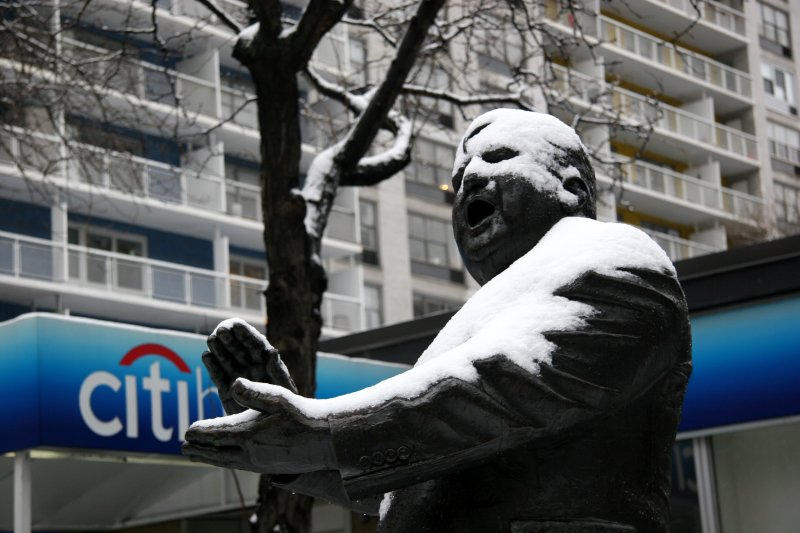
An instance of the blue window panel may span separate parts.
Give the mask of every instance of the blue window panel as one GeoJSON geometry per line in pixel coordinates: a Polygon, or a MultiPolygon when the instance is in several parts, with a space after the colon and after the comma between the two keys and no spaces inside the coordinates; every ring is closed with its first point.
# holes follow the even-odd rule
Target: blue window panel
{"type": "Polygon", "coordinates": [[[21,202],[0,198],[0,230],[8,232],[46,239],[51,239],[51,221],[50,208],[25,202],[21,202]]]}

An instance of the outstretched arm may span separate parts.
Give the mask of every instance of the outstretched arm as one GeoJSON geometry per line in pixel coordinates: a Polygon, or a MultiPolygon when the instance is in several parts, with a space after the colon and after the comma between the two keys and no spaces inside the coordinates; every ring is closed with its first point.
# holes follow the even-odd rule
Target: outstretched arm
{"type": "Polygon", "coordinates": [[[610,414],[630,403],[669,373],[688,373],[688,326],[684,297],[674,277],[650,271],[631,271],[616,277],[590,272],[556,293],[562,297],[591,305],[598,312],[585,320],[586,327],[544,335],[557,346],[549,364],[542,363],[537,374],[524,369],[500,354],[473,361],[470,368],[474,375],[457,374],[465,368],[442,356],[366,390],[330,400],[315,400],[299,397],[280,387],[239,381],[233,389],[235,399],[244,405],[257,409],[264,422],[256,425],[247,420],[191,428],[187,435],[190,446],[205,445],[203,460],[210,462],[241,442],[245,442],[238,457],[245,469],[286,473],[339,470],[349,499],[355,499],[392,490],[473,465],[524,443],[559,434],[582,423],[610,414]],[[295,447],[295,440],[305,435],[317,448],[300,468],[289,455],[312,448],[295,447]],[[294,421],[291,427],[275,423],[277,413],[294,421]]]}

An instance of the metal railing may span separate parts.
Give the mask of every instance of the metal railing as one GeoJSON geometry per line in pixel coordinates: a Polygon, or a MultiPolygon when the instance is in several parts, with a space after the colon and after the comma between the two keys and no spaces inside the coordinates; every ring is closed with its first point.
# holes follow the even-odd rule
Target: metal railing
{"type": "Polygon", "coordinates": [[[711,0],[707,0],[700,2],[693,0],[656,0],[662,3],[681,11],[693,20],[699,19],[744,37],[746,20],[743,13],[730,7],[711,0]]]}
{"type": "Polygon", "coordinates": [[[211,81],[129,57],[120,58],[114,53],[92,45],[72,39],[64,38],[64,53],[72,60],[77,77],[84,77],[92,83],[154,102],[174,106],[179,102],[187,111],[217,118],[218,112],[216,105],[216,84],[211,81]]]}
{"type": "Polygon", "coordinates": [[[327,293],[323,297],[321,312],[324,326],[333,329],[344,331],[358,331],[363,329],[362,308],[362,304],[358,298],[327,293]]]}
{"type": "Polygon", "coordinates": [[[16,128],[0,131],[0,161],[47,174],[61,177],[69,182],[83,183],[104,190],[130,194],[140,198],[153,199],[172,204],[190,206],[222,211],[223,182],[221,178],[201,174],[155,161],[86,144],[72,143],[69,147],[70,158],[61,158],[61,142],[58,137],[16,128]]]}
{"type": "Polygon", "coordinates": [[[747,73],[678,46],[673,45],[662,40],[608,18],[600,16],[601,36],[608,43],[644,58],[718,88],[726,90],[749,99],[752,95],[751,80],[747,73]]]}
{"type": "Polygon", "coordinates": [[[731,127],[723,125],[676,107],[650,99],[644,96],[625,89],[615,88],[613,92],[613,99],[614,107],[627,116],[669,131],[735,154],[754,161],[758,160],[757,142],[754,136],[731,127]]]}
{"type": "Polygon", "coordinates": [[[653,240],[662,247],[673,262],[694,257],[711,254],[722,250],[723,249],[677,237],[664,233],[640,227],[641,230],[650,235],[653,240]]]}
{"type": "Polygon", "coordinates": [[[255,101],[255,95],[244,91],[223,85],[220,86],[221,91],[222,117],[229,117],[232,122],[240,126],[252,129],[258,129],[258,124],[257,105],[255,101]]]}
{"type": "Polygon", "coordinates": [[[603,81],[554,64],[551,69],[554,76],[552,87],[557,94],[575,96],[590,104],[599,103],[605,105],[610,104],[618,112],[629,119],[669,131],[738,155],[754,161],[758,160],[757,142],[754,136],[731,127],[720,124],[687,111],[622,88],[610,86],[603,81]]]}
{"type": "Polygon", "coordinates": [[[764,204],[763,200],[755,196],[704,182],[694,177],[644,162],[639,161],[621,165],[622,175],[625,182],[674,198],[720,211],[754,222],[760,222],[763,216],[764,204]]]}
{"type": "Polygon", "coordinates": [[[768,143],[769,147],[770,156],[792,164],[796,166],[800,166],[800,147],[796,146],[792,146],[770,138],[768,143]]]}
{"type": "MultiPolygon", "coordinates": [[[[263,280],[222,273],[200,268],[69,244],[62,244],[43,239],[0,231],[0,274],[17,278],[58,283],[89,288],[109,293],[137,296],[154,301],[168,302],[195,307],[242,311],[262,315],[266,312],[264,294],[268,282],[263,280]]],[[[326,293],[321,306],[324,326],[344,331],[356,331],[362,329],[362,304],[357,297],[326,293]]]]}
{"type": "Polygon", "coordinates": [[[244,218],[261,222],[263,218],[262,212],[261,195],[261,187],[237,181],[227,180],[225,184],[227,197],[226,200],[226,208],[227,214],[238,217],[244,218]]]}

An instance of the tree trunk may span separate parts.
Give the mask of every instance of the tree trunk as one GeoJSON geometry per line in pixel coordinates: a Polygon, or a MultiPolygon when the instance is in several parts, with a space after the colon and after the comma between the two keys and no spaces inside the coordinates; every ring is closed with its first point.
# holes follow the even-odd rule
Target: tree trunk
{"type": "MultiPolygon", "coordinates": [[[[315,391],[316,354],[322,325],[320,310],[322,296],[327,286],[327,278],[305,229],[305,201],[299,193],[301,145],[298,83],[295,74],[275,75],[276,72],[292,72],[290,68],[277,67],[285,55],[278,51],[260,62],[266,68],[250,67],[257,89],[261,142],[260,147],[262,164],[261,171],[262,199],[264,218],[264,240],[269,268],[269,283],[266,293],[268,311],[267,338],[279,351],[302,395],[312,397],[315,391]]],[[[293,494],[271,486],[268,476],[262,476],[259,488],[258,529],[263,533],[277,531],[289,533],[309,533],[312,498],[293,494]]]]}

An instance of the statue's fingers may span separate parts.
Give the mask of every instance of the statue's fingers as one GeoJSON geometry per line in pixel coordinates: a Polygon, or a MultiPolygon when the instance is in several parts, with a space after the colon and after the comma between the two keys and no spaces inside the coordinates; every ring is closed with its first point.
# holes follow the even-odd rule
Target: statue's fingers
{"type": "Polygon", "coordinates": [[[264,351],[268,347],[274,350],[262,335],[245,323],[235,323],[231,329],[232,334],[239,346],[243,348],[240,355],[240,362],[243,366],[247,366],[250,370],[249,378],[254,381],[263,382],[271,382],[268,378],[266,367],[266,361],[269,357],[264,351]]]}
{"type": "Polygon", "coordinates": [[[229,415],[238,413],[244,410],[239,404],[232,399],[230,388],[233,380],[237,376],[230,376],[228,372],[224,369],[216,356],[211,351],[206,351],[201,356],[203,363],[216,387],[219,397],[222,402],[225,413],[229,415]]]}
{"type": "Polygon", "coordinates": [[[195,462],[201,462],[215,466],[230,468],[246,469],[249,462],[249,458],[245,449],[240,446],[236,446],[214,447],[194,444],[187,442],[182,445],[182,454],[195,462]]]}
{"type": "Polygon", "coordinates": [[[241,364],[238,355],[229,350],[228,345],[222,340],[221,335],[230,334],[224,328],[220,328],[213,334],[208,337],[207,342],[210,352],[214,355],[222,368],[228,376],[228,382],[236,378],[245,375],[245,368],[241,364]]]}
{"type": "Polygon", "coordinates": [[[276,352],[274,356],[269,358],[266,367],[267,374],[273,384],[289,389],[293,393],[297,394],[298,390],[287,368],[281,359],[280,355],[276,352]]]}
{"type": "Polygon", "coordinates": [[[282,411],[291,413],[297,418],[307,418],[293,404],[281,396],[267,393],[261,390],[257,384],[252,383],[245,379],[237,379],[233,384],[231,388],[231,392],[234,399],[241,405],[258,411],[267,415],[282,411]]]}

